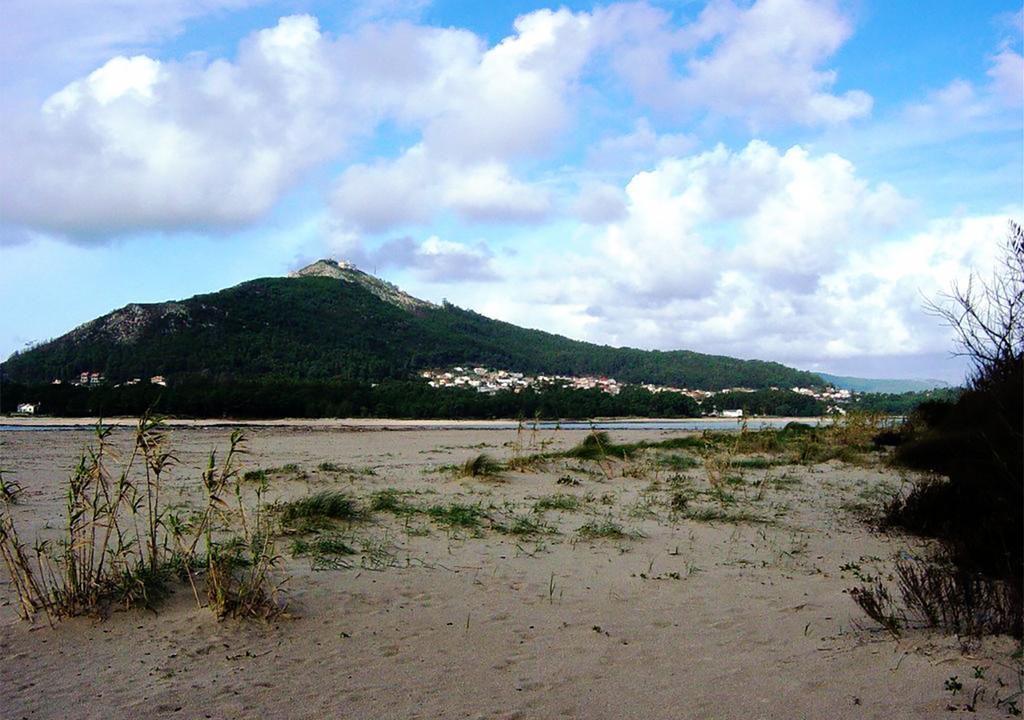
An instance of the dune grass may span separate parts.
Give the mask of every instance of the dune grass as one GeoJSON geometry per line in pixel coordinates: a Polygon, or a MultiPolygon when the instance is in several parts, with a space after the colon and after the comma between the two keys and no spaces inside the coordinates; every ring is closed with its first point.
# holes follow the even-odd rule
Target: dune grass
{"type": "Polygon", "coordinates": [[[310,529],[327,525],[334,521],[355,522],[364,519],[364,513],[355,500],[344,492],[331,490],[324,490],[308,496],[279,504],[277,508],[282,525],[291,528],[310,529]]]}
{"type": "Polygon", "coordinates": [[[225,458],[218,463],[216,452],[211,452],[200,481],[207,501],[199,511],[187,515],[168,507],[164,499],[164,477],[177,462],[161,419],[147,413],[138,421],[128,453],[117,466],[117,454],[111,442],[111,428],[97,424],[93,444],[85,451],[68,479],[63,533],[55,542],[37,541],[29,552],[21,540],[5,503],[0,506],[0,548],[18,598],[21,617],[30,621],[41,612],[50,622],[74,615],[102,615],[114,607],[152,607],[167,594],[173,582],[187,579],[198,605],[208,607],[216,616],[269,617],[282,611],[270,573],[278,561],[261,483],[255,490],[255,502],[244,502],[238,459],[245,453],[245,436],[239,431],[232,432],[225,458]]]}
{"type": "Polygon", "coordinates": [[[510,517],[509,521],[493,526],[500,531],[510,535],[527,537],[537,535],[555,533],[554,529],[532,514],[517,514],[510,517]]]}
{"type": "Polygon", "coordinates": [[[485,453],[481,453],[466,460],[459,469],[459,475],[463,477],[497,477],[503,469],[502,465],[489,455],[485,453]]]}
{"type": "Polygon", "coordinates": [[[672,454],[660,456],[657,461],[659,466],[674,471],[682,471],[698,467],[700,464],[699,460],[691,456],[683,454],[672,454]]]}
{"type": "Polygon", "coordinates": [[[322,472],[345,474],[357,476],[375,476],[377,473],[373,467],[365,466],[355,466],[326,461],[320,463],[316,468],[322,472]]]}
{"type": "Polygon", "coordinates": [[[477,529],[482,527],[484,521],[490,518],[481,506],[458,503],[450,503],[446,505],[434,505],[427,508],[425,512],[434,522],[450,528],[477,529]]]}
{"type": "Polygon", "coordinates": [[[620,540],[625,539],[635,539],[643,536],[638,532],[626,530],[623,526],[609,519],[590,521],[579,527],[576,532],[577,536],[581,539],[589,540],[604,539],[620,540]]]}
{"type": "Polygon", "coordinates": [[[581,499],[575,495],[562,493],[539,497],[534,503],[533,508],[535,512],[543,512],[548,510],[569,511],[577,510],[581,505],[581,499]]]}
{"type": "Polygon", "coordinates": [[[375,492],[369,497],[368,509],[372,512],[387,512],[397,515],[411,515],[423,512],[422,508],[409,502],[405,498],[415,493],[408,491],[400,491],[391,487],[375,492]]]}
{"type": "Polygon", "coordinates": [[[316,534],[310,538],[302,537],[296,538],[292,543],[290,549],[292,556],[309,558],[312,570],[336,570],[351,567],[351,563],[344,558],[357,554],[356,550],[350,545],[347,536],[337,533],[316,534]]]}

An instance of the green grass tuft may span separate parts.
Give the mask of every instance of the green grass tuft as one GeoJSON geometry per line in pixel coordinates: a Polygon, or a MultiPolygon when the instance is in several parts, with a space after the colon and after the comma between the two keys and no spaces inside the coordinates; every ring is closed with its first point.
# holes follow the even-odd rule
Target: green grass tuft
{"type": "Polygon", "coordinates": [[[363,476],[375,476],[376,472],[374,468],[368,466],[360,467],[345,465],[327,461],[319,464],[316,469],[324,472],[339,473],[363,476]]]}
{"type": "Polygon", "coordinates": [[[552,528],[534,516],[527,514],[513,516],[510,523],[499,528],[501,531],[511,535],[520,536],[529,536],[541,534],[546,534],[554,532],[552,528]]]}
{"type": "Polygon", "coordinates": [[[345,540],[342,535],[334,533],[315,535],[312,539],[298,538],[293,541],[290,549],[293,557],[313,557],[329,555],[343,556],[357,553],[345,540]]]}
{"type": "Polygon", "coordinates": [[[599,521],[595,520],[586,523],[577,529],[577,535],[583,539],[628,539],[640,537],[639,533],[635,531],[627,531],[619,524],[611,520],[603,520],[599,521]]]}
{"type": "Polygon", "coordinates": [[[675,471],[680,471],[694,468],[700,465],[699,460],[688,455],[676,454],[662,456],[658,460],[658,464],[662,467],[675,471]]]}
{"type": "Polygon", "coordinates": [[[373,512],[389,512],[396,515],[413,515],[423,511],[420,507],[407,502],[404,498],[413,493],[390,488],[375,492],[370,497],[368,509],[373,512]]]}
{"type": "Polygon", "coordinates": [[[535,502],[533,506],[534,511],[539,512],[543,512],[547,510],[572,511],[579,509],[581,502],[580,498],[575,495],[559,493],[540,497],[535,502]]]}
{"type": "Polygon", "coordinates": [[[351,522],[363,519],[363,514],[354,499],[342,492],[325,490],[303,498],[283,503],[278,507],[282,523],[289,526],[301,523],[305,524],[307,528],[313,527],[325,520],[330,521],[338,520],[351,522]]]}
{"type": "Polygon", "coordinates": [[[469,505],[457,503],[451,503],[447,505],[435,505],[427,508],[426,513],[437,523],[447,527],[472,529],[479,528],[485,519],[489,519],[487,513],[478,505],[469,505]]]}
{"type": "Polygon", "coordinates": [[[459,474],[464,477],[485,477],[496,476],[501,472],[502,468],[501,464],[496,461],[486,453],[482,453],[469,459],[461,466],[459,474]]]}
{"type": "Polygon", "coordinates": [[[706,507],[686,509],[684,516],[688,519],[699,522],[722,522],[736,524],[744,523],[753,524],[774,524],[775,520],[744,510],[731,510],[723,508],[706,507]]]}

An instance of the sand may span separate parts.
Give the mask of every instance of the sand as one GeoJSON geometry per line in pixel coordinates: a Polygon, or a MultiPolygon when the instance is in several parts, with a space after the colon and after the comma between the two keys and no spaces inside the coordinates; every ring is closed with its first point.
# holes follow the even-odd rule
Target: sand
{"type": "MultiPolygon", "coordinates": [[[[307,478],[271,480],[271,499],[297,497],[322,488],[344,488],[360,498],[385,487],[413,491],[416,503],[480,503],[498,521],[529,512],[537,497],[561,492],[580,496],[580,509],[542,514],[555,533],[523,538],[488,529],[449,531],[421,517],[406,521],[384,514],[352,528],[352,540],[364,550],[347,569],[314,570],[309,559],[290,557],[285,539],[276,578],[285,579],[290,616],[272,621],[217,621],[182,588],[155,612],[133,610],[33,627],[18,619],[6,573],[0,569],[0,718],[336,718],[935,718],[971,699],[944,690],[945,680],[957,675],[968,694],[983,686],[976,717],[1007,717],[993,699],[1008,695],[1018,681],[1010,641],[999,638],[965,648],[955,638],[919,629],[894,640],[865,617],[844,591],[857,584],[856,573],[887,573],[895,552],[921,550],[920,540],[873,533],[855,512],[883,489],[898,488],[902,478],[884,465],[857,467],[834,463],[746,470],[729,511],[742,509],[770,522],[699,521],[674,515],[668,507],[670,472],[642,461],[599,465],[572,461],[496,479],[459,479],[437,466],[459,463],[481,451],[507,459],[517,438],[514,430],[350,429],[315,424],[249,427],[249,468],[300,464],[307,478]],[[610,519],[635,536],[622,539],[580,539],[580,525],[610,519]],[[321,462],[342,464],[360,472],[319,472],[321,462]],[[975,665],[986,669],[982,680],[973,679],[975,665]],[[566,475],[580,484],[557,484],[566,475]]],[[[65,475],[91,434],[85,430],[0,433],[0,466],[26,489],[14,513],[22,533],[30,536],[60,523],[65,475]]],[[[181,461],[167,492],[176,501],[194,501],[199,468],[210,449],[226,445],[224,427],[175,427],[171,433],[181,461]]],[[[584,433],[562,430],[531,438],[556,449],[578,443],[584,433]]],[[[620,431],[616,440],[659,439],[679,432],[620,431]]],[[[699,467],[683,473],[696,488],[707,479],[699,467]]]]}

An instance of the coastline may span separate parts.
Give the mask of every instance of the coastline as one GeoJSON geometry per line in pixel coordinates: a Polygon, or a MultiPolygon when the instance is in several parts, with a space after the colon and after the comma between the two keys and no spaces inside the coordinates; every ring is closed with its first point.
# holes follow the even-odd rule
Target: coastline
{"type": "MultiPolygon", "coordinates": [[[[188,419],[166,418],[165,423],[171,427],[193,428],[250,426],[261,427],[355,430],[470,429],[500,429],[515,428],[520,421],[516,419],[399,419],[377,418],[296,418],[250,419],[212,418],[188,419]]],[[[0,418],[0,426],[53,428],[92,427],[102,420],[105,425],[117,427],[133,426],[138,422],[138,417],[44,417],[12,416],[0,418]]],[[[546,426],[554,423],[578,425],[612,423],[628,426],[632,425],[700,423],[727,429],[738,428],[741,422],[734,418],[705,417],[701,418],[670,418],[600,417],[586,420],[553,420],[541,421],[546,426]]],[[[789,422],[815,424],[829,420],[823,417],[767,416],[747,419],[755,424],[766,422],[783,425],[789,422]]],[[[525,420],[524,424],[529,427],[533,421],[525,420]]]]}

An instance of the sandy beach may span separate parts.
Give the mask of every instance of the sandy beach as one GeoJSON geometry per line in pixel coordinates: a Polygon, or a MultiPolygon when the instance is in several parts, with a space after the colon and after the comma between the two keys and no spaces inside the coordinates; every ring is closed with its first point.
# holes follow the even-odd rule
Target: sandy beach
{"type": "MultiPolygon", "coordinates": [[[[896,640],[865,617],[846,592],[863,575],[889,573],[894,553],[921,550],[921,540],[875,533],[862,519],[872,505],[910,479],[880,462],[737,467],[728,502],[709,500],[707,473],[699,466],[675,470],[656,452],[630,460],[586,461],[567,458],[486,478],[460,478],[449,469],[483,451],[502,461],[516,453],[569,448],[581,440],[586,431],[552,430],[520,434],[508,429],[432,429],[428,421],[281,421],[248,423],[245,467],[268,470],[270,501],[301,497],[322,489],[341,489],[360,500],[389,488],[421,506],[457,503],[478,507],[487,519],[475,528],[449,528],[425,515],[378,514],[341,529],[357,552],[330,566],[289,552],[290,537],[277,541],[288,614],[268,622],[213,619],[184,586],[155,611],[135,610],[32,626],[20,620],[6,573],[0,569],[0,714],[5,718],[335,718],[936,718],[966,700],[945,690],[945,680],[957,675],[968,694],[983,687],[975,717],[1007,717],[993,698],[1018,682],[1011,641],[998,638],[964,647],[956,638],[916,629],[896,640]],[[672,489],[686,486],[696,498],[685,514],[672,508],[672,489]],[[622,537],[589,537],[581,528],[603,523],[621,528],[622,537]],[[516,518],[530,518],[541,530],[520,536],[506,531],[516,518]]],[[[66,475],[92,435],[86,427],[49,432],[0,432],[0,467],[25,489],[12,514],[24,537],[45,536],[60,525],[66,475]]],[[[174,422],[171,437],[180,461],[168,486],[168,501],[186,506],[197,501],[199,471],[211,449],[226,447],[228,429],[217,421],[174,422]]],[[[675,437],[678,431],[624,430],[613,433],[618,442],[675,437]]],[[[118,428],[114,441],[124,444],[131,434],[118,428]]]]}

